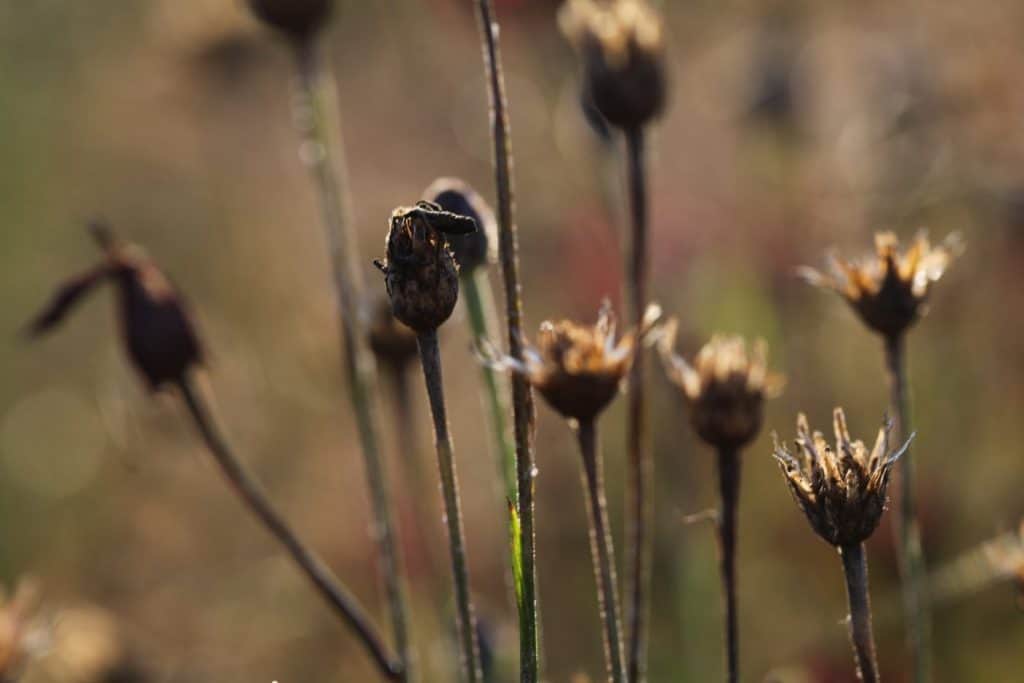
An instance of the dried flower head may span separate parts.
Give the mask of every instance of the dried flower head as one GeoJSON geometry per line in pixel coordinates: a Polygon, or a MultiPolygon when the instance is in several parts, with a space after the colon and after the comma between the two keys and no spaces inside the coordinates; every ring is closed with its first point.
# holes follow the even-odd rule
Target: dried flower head
{"type": "Polygon", "coordinates": [[[448,235],[448,242],[462,274],[469,275],[477,268],[494,262],[497,256],[497,222],[493,211],[480,194],[465,182],[456,178],[443,177],[435,180],[424,192],[425,199],[439,206],[446,211],[471,218],[476,222],[477,230],[469,234],[448,235]]]}
{"type": "Polygon", "coordinates": [[[835,408],[834,415],[835,451],[825,440],[821,432],[811,433],[805,415],[799,414],[797,422],[796,454],[792,453],[773,435],[774,453],[794,497],[816,533],[830,544],[841,547],[860,544],[870,536],[877,527],[886,506],[886,492],[891,468],[908,447],[911,439],[893,454],[889,452],[890,421],[882,426],[870,453],[862,441],[851,441],[842,408],[835,408]]]}
{"type": "Polygon", "coordinates": [[[567,418],[579,420],[593,420],[617,394],[621,380],[628,372],[640,340],[652,329],[660,315],[660,308],[655,305],[648,307],[641,330],[629,332],[620,337],[616,337],[616,320],[607,300],[601,308],[596,325],[586,325],[567,320],[542,322],[535,347],[525,346],[523,361],[496,354],[493,348],[485,349],[485,359],[493,368],[520,373],[541,393],[552,408],[567,418]]]}
{"type": "Polygon", "coordinates": [[[152,390],[184,377],[189,367],[201,363],[202,351],[192,323],[182,299],[169,280],[140,247],[118,241],[106,226],[94,223],[90,228],[94,238],[105,253],[105,260],[87,271],[68,279],[61,285],[47,306],[28,326],[28,334],[34,337],[49,332],[61,322],[75,305],[98,284],[109,279],[117,286],[119,301],[118,309],[122,338],[129,356],[152,390]]]}
{"type": "Polygon", "coordinates": [[[326,25],[334,5],[333,0],[249,0],[249,4],[254,14],[269,25],[281,31],[291,38],[301,41],[309,40],[326,25]]]}
{"type": "Polygon", "coordinates": [[[762,424],[764,399],[776,396],[781,390],[784,381],[782,376],[767,371],[766,344],[759,339],[750,350],[742,337],[717,335],[699,351],[692,365],[674,352],[677,323],[674,319],[665,324],[659,343],[659,348],[669,379],[680,388],[690,406],[693,425],[702,439],[718,448],[734,449],[744,446],[758,434],[762,424]]]}
{"type": "Polygon", "coordinates": [[[380,298],[374,304],[368,331],[369,346],[379,361],[389,367],[398,370],[403,368],[418,355],[417,335],[412,329],[397,320],[392,312],[390,302],[385,298],[380,298]]]}
{"type": "Polygon", "coordinates": [[[898,239],[893,232],[880,232],[875,235],[876,255],[856,261],[848,261],[836,255],[830,255],[828,275],[807,267],[800,269],[801,276],[813,285],[837,292],[853,307],[868,326],[885,336],[892,337],[900,335],[920,317],[933,283],[939,280],[952,260],[962,252],[963,246],[958,234],[952,234],[940,245],[932,247],[924,231],[918,233],[909,249],[901,252],[898,239]]]}
{"type": "Polygon", "coordinates": [[[610,124],[626,130],[636,129],[648,123],[662,111],[665,97],[664,52],[663,28],[661,19],[645,0],[614,0],[607,2],[596,0],[569,0],[559,12],[559,22],[563,32],[580,54],[582,60],[585,95],[610,124]]]}
{"type": "Polygon", "coordinates": [[[472,233],[477,229],[473,219],[445,211],[431,202],[420,201],[413,207],[399,207],[392,212],[386,243],[386,260],[374,263],[385,275],[385,284],[395,318],[419,333],[435,330],[448,319],[456,303],[458,294],[458,268],[447,241],[447,235],[472,233]]]}

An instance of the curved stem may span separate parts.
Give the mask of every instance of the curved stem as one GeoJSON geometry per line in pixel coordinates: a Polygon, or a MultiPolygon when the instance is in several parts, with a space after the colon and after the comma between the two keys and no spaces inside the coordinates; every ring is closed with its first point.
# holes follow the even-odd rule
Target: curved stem
{"type": "MultiPolygon", "coordinates": [[[[650,529],[653,512],[652,487],[653,463],[646,450],[644,372],[644,354],[641,348],[635,355],[628,381],[628,435],[630,508],[627,537],[629,549],[627,575],[631,579],[627,615],[629,627],[628,651],[629,659],[629,681],[638,683],[644,679],[646,664],[646,627],[652,541],[650,529]]],[[[647,296],[648,248],[647,201],[644,162],[644,138],[642,128],[634,128],[626,132],[629,196],[632,234],[627,283],[628,298],[635,329],[641,329],[647,296]]]]}
{"type": "Polygon", "coordinates": [[[388,654],[382,639],[366,613],[356,599],[313,552],[304,545],[268,500],[264,490],[233,453],[217,426],[201,395],[189,378],[183,377],[179,383],[183,398],[194,422],[210,452],[231,486],[261,523],[285,548],[301,571],[302,570],[327,602],[355,632],[372,656],[374,661],[386,679],[397,681],[403,680],[402,666],[388,654]]]}
{"type": "Polygon", "coordinates": [[[590,544],[595,576],[598,587],[598,603],[604,627],[604,646],[608,679],[614,683],[625,683],[624,659],[621,635],[621,622],[613,545],[607,510],[607,505],[603,479],[603,465],[599,454],[595,420],[579,421],[577,436],[582,458],[583,482],[590,526],[590,544]]]}
{"type": "MultiPolygon", "coordinates": [[[[925,683],[931,680],[931,640],[930,611],[926,591],[926,566],[922,548],[916,506],[914,461],[908,448],[897,465],[899,474],[899,500],[892,516],[899,560],[908,646],[912,662],[913,680],[917,683],[925,683]]],[[[896,423],[897,442],[905,442],[911,431],[905,348],[905,336],[899,335],[885,339],[886,367],[891,396],[891,407],[896,423]]]]}
{"type": "Polygon", "coordinates": [[[453,447],[448,431],[437,330],[418,335],[418,341],[427,392],[434,424],[435,438],[449,542],[455,594],[458,615],[457,626],[461,647],[461,661],[464,678],[471,683],[482,681],[476,625],[471,598],[465,549],[463,522],[453,447]]]}
{"type": "MultiPolygon", "coordinates": [[[[522,307],[518,269],[518,239],[514,215],[511,164],[511,146],[505,89],[498,45],[497,27],[490,0],[475,0],[489,94],[499,234],[499,247],[504,285],[509,351],[512,357],[520,361],[523,356],[522,307]]],[[[522,583],[520,606],[520,663],[521,683],[537,683],[539,672],[538,607],[537,603],[534,513],[534,485],[535,469],[533,447],[534,423],[534,406],[531,388],[524,377],[513,375],[511,380],[516,450],[516,465],[518,512],[522,583]]]]}
{"type": "Polygon", "coordinates": [[[864,544],[842,547],[838,549],[843,565],[850,613],[849,632],[857,665],[859,678],[865,683],[876,683],[880,680],[878,670],[872,626],[872,620],[868,582],[868,571],[864,544]]]}
{"type": "Polygon", "coordinates": [[[401,558],[390,512],[389,491],[378,444],[375,410],[375,370],[372,356],[366,346],[363,322],[358,312],[361,299],[360,267],[356,260],[358,251],[349,213],[350,204],[337,106],[337,95],[333,79],[311,42],[296,44],[301,93],[309,108],[309,125],[304,131],[307,159],[319,193],[324,224],[330,251],[342,338],[342,353],[350,401],[353,409],[363,454],[383,577],[397,649],[404,665],[405,681],[414,679],[401,558]]]}
{"type": "Polygon", "coordinates": [[[738,666],[739,662],[738,611],[736,588],[737,517],[740,485],[740,461],[738,449],[723,449],[718,452],[718,470],[721,507],[718,522],[718,527],[720,550],[720,569],[725,607],[725,629],[727,680],[731,683],[737,683],[739,679],[738,666]]]}

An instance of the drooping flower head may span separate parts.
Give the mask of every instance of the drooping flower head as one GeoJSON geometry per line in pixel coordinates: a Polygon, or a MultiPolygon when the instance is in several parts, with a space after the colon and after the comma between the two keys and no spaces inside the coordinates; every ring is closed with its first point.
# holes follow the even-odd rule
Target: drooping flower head
{"type": "Polygon", "coordinates": [[[451,213],[472,218],[478,229],[473,233],[448,235],[448,242],[460,270],[460,274],[464,276],[472,273],[476,268],[487,265],[496,259],[498,242],[497,221],[493,211],[481,195],[465,182],[457,178],[442,177],[435,180],[424,192],[424,198],[451,213]]]}
{"type": "Polygon", "coordinates": [[[663,28],[661,19],[645,0],[569,0],[559,12],[559,22],[563,32],[580,54],[583,65],[584,94],[609,123],[624,130],[637,129],[653,120],[663,109],[665,97],[664,52],[663,28]]]}
{"type": "Polygon", "coordinates": [[[508,370],[521,374],[538,390],[552,408],[565,417],[582,421],[592,419],[602,412],[617,394],[621,381],[629,371],[638,345],[660,316],[660,309],[653,305],[648,308],[641,330],[628,332],[620,337],[616,333],[616,321],[608,301],[602,306],[596,325],[587,325],[568,320],[546,321],[540,325],[536,346],[525,345],[523,361],[507,357],[497,357],[493,350],[485,350],[486,359],[495,369],[508,370]]]}
{"type": "Polygon", "coordinates": [[[933,284],[939,280],[949,265],[964,249],[957,234],[952,234],[940,245],[932,246],[923,230],[918,233],[910,247],[901,251],[898,238],[891,232],[880,232],[875,235],[875,255],[855,261],[848,261],[834,254],[830,256],[828,274],[806,267],[799,272],[810,284],[837,292],[849,303],[869,327],[888,337],[898,336],[908,329],[921,315],[933,284]]]}
{"type": "Polygon", "coordinates": [[[750,349],[745,340],[738,336],[715,335],[697,354],[692,365],[674,352],[677,322],[673,319],[664,326],[659,347],[669,379],[680,388],[690,407],[692,422],[698,434],[703,440],[716,447],[732,449],[744,446],[756,436],[762,425],[764,399],[777,396],[784,382],[781,376],[767,371],[767,345],[759,339],[750,349]]]}
{"type": "Polygon", "coordinates": [[[826,441],[820,431],[811,432],[805,415],[799,414],[797,421],[796,451],[792,452],[773,435],[774,453],[794,498],[816,533],[830,544],[841,547],[861,544],[875,531],[886,506],[889,477],[892,467],[908,447],[910,440],[894,453],[890,453],[889,435],[892,423],[887,423],[880,429],[873,448],[869,451],[861,440],[851,441],[843,409],[835,408],[834,415],[835,450],[826,441]]]}

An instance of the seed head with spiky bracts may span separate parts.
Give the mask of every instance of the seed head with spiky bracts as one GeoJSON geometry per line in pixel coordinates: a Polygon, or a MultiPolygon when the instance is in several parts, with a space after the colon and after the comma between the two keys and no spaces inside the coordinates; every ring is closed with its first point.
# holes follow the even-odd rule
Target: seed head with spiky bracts
{"type": "Polygon", "coordinates": [[[541,323],[536,346],[526,345],[522,361],[498,354],[494,348],[484,348],[484,360],[494,368],[518,373],[526,378],[541,394],[553,409],[568,419],[591,420],[601,413],[617,394],[621,381],[629,371],[638,346],[660,318],[660,308],[655,305],[648,307],[641,330],[628,332],[620,337],[616,336],[616,320],[607,300],[602,307],[596,325],[586,325],[567,320],[541,323]]]}
{"type": "Polygon", "coordinates": [[[901,252],[898,238],[891,232],[880,232],[875,235],[876,255],[856,261],[848,261],[836,255],[830,255],[828,274],[804,266],[800,271],[801,276],[813,285],[837,292],[848,302],[870,328],[888,337],[895,337],[906,331],[921,315],[932,285],[939,280],[949,265],[964,250],[958,234],[952,234],[940,245],[933,247],[922,230],[907,250],[901,252]]]}
{"type": "Polygon", "coordinates": [[[797,421],[796,453],[792,453],[773,435],[774,453],[794,498],[816,533],[830,544],[841,547],[860,544],[872,534],[878,525],[887,503],[887,488],[892,467],[909,446],[910,440],[894,453],[889,453],[889,435],[892,422],[887,422],[879,431],[874,447],[870,452],[861,440],[851,441],[843,409],[835,408],[834,413],[835,450],[826,442],[820,431],[811,432],[805,415],[799,414],[797,421]]]}
{"type": "Polygon", "coordinates": [[[715,447],[732,449],[744,446],[756,436],[762,424],[764,399],[776,396],[784,384],[783,376],[767,371],[766,344],[760,340],[749,349],[743,338],[736,336],[715,335],[698,353],[692,365],[674,352],[677,322],[674,318],[664,325],[659,342],[659,348],[669,379],[679,387],[690,406],[693,425],[701,438],[715,447]]]}

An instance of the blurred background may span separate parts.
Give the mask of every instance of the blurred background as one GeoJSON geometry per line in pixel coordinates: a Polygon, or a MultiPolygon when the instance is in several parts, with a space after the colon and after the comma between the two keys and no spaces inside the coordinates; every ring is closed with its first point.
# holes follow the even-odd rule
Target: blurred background
{"type": "MultiPolygon", "coordinates": [[[[173,396],[149,397],[118,348],[110,293],[91,298],[58,333],[30,346],[16,335],[60,281],[98,258],[82,226],[99,215],[161,262],[191,303],[209,351],[208,376],[229,435],[295,525],[385,625],[361,461],[343,386],[328,262],[314,191],[300,159],[293,125],[294,67],[284,44],[249,17],[241,0],[0,0],[0,267],[6,291],[0,319],[0,580],[11,593],[24,576],[38,581],[39,658],[27,671],[28,681],[377,681],[363,652],[223,484],[173,396]],[[68,664],[75,656],[112,661],[106,678],[68,664]]],[[[873,230],[962,232],[968,249],[936,289],[929,314],[910,335],[910,355],[925,548],[931,567],[940,570],[1024,517],[1022,478],[1024,211],[1024,4],[1008,0],[832,3],[747,0],[732,2],[665,2],[672,86],[668,110],[651,139],[653,296],[683,324],[682,350],[690,355],[716,330],[767,338],[772,365],[790,378],[784,395],[769,404],[765,434],[746,454],[741,505],[740,594],[744,680],[805,683],[854,681],[839,560],[800,517],[770,455],[770,429],[791,439],[798,409],[825,426],[834,405],[844,405],[856,436],[872,439],[887,404],[880,343],[836,297],[813,290],[793,277],[798,264],[819,265],[832,245],[849,254],[870,251],[873,230]]],[[[345,1],[325,41],[337,73],[356,217],[370,292],[384,291],[369,259],[381,256],[389,211],[414,201],[437,175],[461,176],[493,199],[483,72],[472,3],[462,0],[345,1]]],[[[550,317],[594,318],[602,297],[620,300],[622,200],[619,145],[593,133],[579,107],[576,59],[555,26],[556,0],[497,1],[509,88],[527,329],[550,317]]],[[[720,598],[713,528],[682,519],[717,503],[712,456],[690,433],[679,396],[655,371],[651,418],[657,473],[657,517],[650,681],[710,681],[722,678],[720,598]]],[[[547,680],[601,679],[602,653],[575,444],[564,422],[538,406],[538,563],[547,680]]],[[[447,387],[463,496],[473,588],[499,682],[516,679],[517,631],[506,589],[504,507],[462,308],[441,330],[447,387]]],[[[426,681],[454,681],[449,576],[424,391],[413,376],[419,449],[398,453],[392,398],[383,384],[380,415],[415,610],[415,638],[426,681]]],[[[950,581],[935,614],[937,681],[1019,681],[1024,623],[1011,582],[989,579],[983,560],[950,581]]],[[[904,681],[902,625],[888,518],[868,546],[883,678],[904,681]]],[[[622,549],[624,401],[605,416],[602,435],[616,543],[622,549]]]]}

